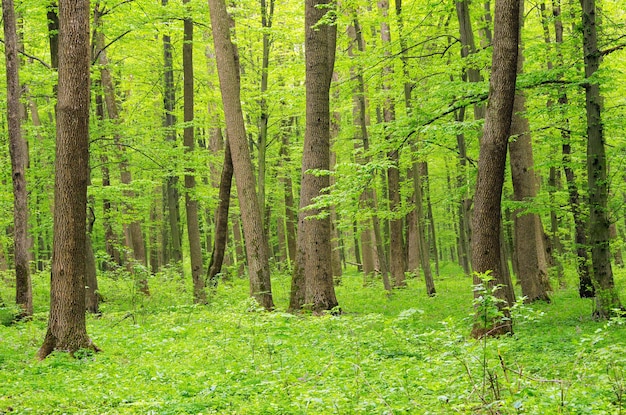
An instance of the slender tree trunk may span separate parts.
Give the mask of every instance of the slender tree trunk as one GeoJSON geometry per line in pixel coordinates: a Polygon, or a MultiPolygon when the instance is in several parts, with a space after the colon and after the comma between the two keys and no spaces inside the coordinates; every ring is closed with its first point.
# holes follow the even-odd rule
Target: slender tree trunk
{"type": "MultiPolygon", "coordinates": [[[[563,122],[563,128],[560,129],[562,142],[562,163],[566,181],[570,207],[574,221],[574,241],[577,258],[576,262],[579,278],[579,294],[581,298],[593,298],[595,295],[593,283],[591,279],[591,271],[589,265],[589,256],[586,231],[586,223],[581,209],[580,196],[574,169],[572,167],[570,125],[569,120],[564,112],[564,108],[568,107],[569,101],[566,91],[562,88],[559,95],[558,102],[562,110],[563,122]]],[[[560,1],[556,0],[553,7],[553,11],[558,64],[563,67],[563,61],[561,49],[563,42],[563,26],[561,16],[561,10],[560,1]]]]}
{"type": "Polygon", "coordinates": [[[306,115],[306,126],[301,175],[300,210],[298,220],[296,261],[293,273],[292,294],[291,310],[299,310],[304,304],[308,304],[314,312],[333,309],[338,306],[333,284],[331,264],[330,221],[328,217],[321,218],[315,217],[321,211],[309,208],[313,201],[329,184],[328,176],[316,176],[307,172],[312,169],[328,170],[330,153],[330,123],[329,94],[334,65],[336,42],[336,25],[320,21],[326,15],[328,2],[324,0],[305,0],[306,115]],[[304,296],[293,291],[304,289],[304,296]],[[304,297],[304,303],[297,302],[304,297]]]}
{"type": "Polygon", "coordinates": [[[621,309],[621,303],[615,287],[611,263],[610,240],[610,224],[608,210],[608,202],[609,186],[607,176],[607,166],[605,148],[605,142],[601,114],[602,107],[599,82],[592,78],[599,68],[601,56],[597,43],[597,25],[595,0],[580,0],[582,12],[583,47],[586,79],[585,92],[587,127],[587,166],[590,214],[589,221],[589,242],[591,249],[591,254],[596,303],[594,315],[603,318],[609,317],[616,309],[621,309]]]}
{"type": "MultiPolygon", "coordinates": [[[[394,281],[395,286],[402,287],[406,286],[405,275],[406,267],[404,253],[403,222],[399,212],[401,206],[400,191],[399,150],[388,151],[387,156],[392,164],[387,170],[387,181],[389,200],[389,207],[392,216],[389,223],[390,227],[389,249],[389,261],[391,277],[394,281]]],[[[383,119],[387,133],[386,140],[391,140],[390,128],[389,124],[395,121],[395,106],[391,94],[392,88],[390,84],[393,73],[393,68],[387,64],[383,69],[383,90],[385,95],[383,106],[383,119]]],[[[388,59],[391,55],[391,39],[389,23],[389,0],[378,0],[378,8],[382,17],[380,29],[381,40],[384,50],[384,54],[388,59]]]]}
{"type": "MultiPolygon", "coordinates": [[[[369,136],[368,129],[369,119],[367,109],[367,104],[364,79],[361,67],[352,67],[351,72],[352,76],[357,78],[357,85],[353,92],[353,116],[355,127],[355,139],[354,141],[355,153],[367,152],[369,148],[369,136]]],[[[380,231],[374,232],[374,225],[375,221],[373,217],[370,225],[366,223],[357,224],[357,230],[360,230],[360,238],[361,248],[360,253],[361,260],[356,260],[361,265],[365,281],[368,276],[375,274],[378,254],[377,245],[374,235],[380,231]]],[[[365,53],[365,45],[358,19],[355,14],[353,17],[353,25],[348,27],[348,33],[352,41],[347,52],[349,56],[354,56],[354,45],[360,53],[365,53]]],[[[369,189],[365,189],[360,197],[360,203],[363,209],[370,209],[374,202],[375,193],[369,189]]],[[[388,278],[387,274],[383,273],[383,281],[387,290],[391,290],[391,284],[386,282],[388,278]]],[[[357,162],[361,163],[365,163],[369,162],[369,158],[365,157],[357,156],[357,162]]]]}
{"type": "Polygon", "coordinates": [[[90,89],[89,0],[59,0],[59,75],[57,107],[57,122],[55,174],[54,232],[50,309],[47,333],[37,355],[39,359],[43,359],[54,350],[64,350],[73,353],[82,347],[97,350],[87,335],[85,317],[85,291],[84,287],[87,190],[89,171],[89,107],[90,89]]]}
{"type": "MultiPolygon", "coordinates": [[[[165,182],[166,193],[164,198],[165,202],[167,223],[170,226],[165,230],[168,237],[166,240],[171,244],[168,246],[162,248],[169,251],[168,260],[179,265],[182,261],[182,241],[180,225],[181,221],[180,216],[178,183],[179,179],[175,172],[168,172],[165,182]]],[[[169,34],[162,35],[163,46],[164,68],[164,94],[163,98],[164,108],[164,116],[163,123],[166,133],[165,138],[167,142],[174,146],[177,137],[175,127],[176,123],[175,108],[175,92],[173,63],[171,39],[169,34]]],[[[168,0],[161,0],[164,7],[168,5],[168,0]]],[[[184,80],[189,81],[186,77],[184,80]]]]}
{"type": "Polygon", "coordinates": [[[13,211],[15,272],[16,284],[16,303],[20,309],[19,319],[29,317],[33,314],[32,289],[29,262],[28,237],[28,194],[25,174],[28,160],[27,144],[22,135],[20,107],[21,89],[19,79],[19,65],[17,28],[13,0],[2,0],[2,11],[4,28],[7,90],[7,114],[14,203],[13,211]]]}
{"type": "Polygon", "coordinates": [[[413,190],[415,197],[415,208],[418,232],[418,241],[419,255],[421,262],[421,267],[424,274],[424,278],[426,287],[427,296],[434,296],[436,293],[430,262],[430,255],[424,232],[425,227],[424,220],[423,204],[422,181],[419,163],[416,159],[413,163],[412,171],[413,175],[413,190]]]}
{"type": "MultiPolygon", "coordinates": [[[[293,196],[293,186],[291,177],[288,171],[284,171],[280,178],[283,186],[285,211],[285,229],[290,266],[293,265],[296,255],[296,229],[295,225],[297,220],[295,204],[293,196]]],[[[280,151],[279,153],[281,162],[287,167],[290,161],[289,150],[289,130],[283,125],[284,129],[281,133],[282,141],[280,151]]]]}
{"type": "MultiPolygon", "coordinates": [[[[474,270],[480,274],[491,272],[494,284],[507,285],[501,273],[500,245],[501,223],[501,200],[508,142],[514,101],[517,63],[519,24],[519,0],[501,0],[496,3],[492,65],[489,100],[486,115],[483,137],[480,144],[480,152],[473,221],[472,255],[474,270]]],[[[502,321],[488,321],[484,324],[475,324],[472,335],[478,337],[512,332],[512,323],[509,319],[502,321]]],[[[499,290],[495,293],[507,303],[503,290],[499,290]]],[[[475,284],[481,283],[475,275],[475,284]]],[[[503,314],[507,314],[506,309],[502,309],[503,314]]]]}
{"type": "Polygon", "coordinates": [[[227,12],[226,5],[223,0],[209,0],[211,19],[221,93],[232,158],[243,225],[246,247],[250,280],[250,294],[265,308],[269,310],[274,308],[272,297],[269,264],[269,246],[263,230],[263,223],[255,187],[255,182],[250,154],[248,146],[240,98],[240,87],[238,55],[230,38],[231,20],[227,12]]]}
{"type": "MultiPolygon", "coordinates": [[[[100,11],[96,9],[94,19],[96,31],[96,44],[101,80],[104,92],[105,102],[109,119],[115,123],[119,123],[119,116],[118,105],[116,99],[114,86],[108,66],[109,65],[106,52],[104,48],[104,36],[98,28],[100,11]]],[[[138,264],[133,264],[133,260],[127,261],[126,265],[129,271],[133,275],[140,273],[137,277],[137,281],[139,288],[144,294],[149,295],[149,289],[147,277],[143,271],[138,272],[134,267],[139,264],[139,268],[146,266],[146,256],[143,236],[139,221],[135,220],[125,226],[125,232],[126,246],[131,248],[134,260],[138,264]]],[[[118,134],[114,134],[114,140],[121,155],[121,160],[119,165],[120,171],[120,180],[123,185],[129,186],[132,182],[132,176],[128,164],[128,156],[125,148],[122,144],[121,138],[118,134]]],[[[125,199],[129,201],[134,198],[134,193],[129,190],[124,190],[125,199]]]]}
{"type": "MultiPolygon", "coordinates": [[[[186,168],[184,180],[185,184],[185,202],[187,218],[187,232],[190,251],[191,271],[194,290],[194,302],[200,304],[206,303],[206,297],[202,254],[198,210],[198,204],[195,194],[195,170],[186,168]]],[[[193,58],[193,20],[189,17],[185,17],[184,24],[183,63],[184,85],[184,120],[185,124],[184,133],[184,145],[187,152],[194,152],[195,138],[193,123],[194,119],[194,81],[193,58]]],[[[184,0],[183,4],[188,4],[189,0],[184,0]]]]}
{"type": "Polygon", "coordinates": [[[211,287],[216,287],[218,282],[217,276],[221,271],[224,259],[228,236],[228,217],[230,202],[233,172],[233,167],[229,142],[225,144],[224,160],[219,189],[219,202],[215,217],[215,238],[206,280],[208,281],[211,287]]]}
{"type": "Polygon", "coordinates": [[[93,197],[88,203],[88,208],[89,212],[87,216],[87,232],[85,240],[85,307],[87,312],[94,314],[99,314],[99,304],[100,296],[98,287],[97,272],[95,257],[91,240],[91,234],[93,229],[93,225],[96,220],[92,206],[93,204],[93,197]]]}

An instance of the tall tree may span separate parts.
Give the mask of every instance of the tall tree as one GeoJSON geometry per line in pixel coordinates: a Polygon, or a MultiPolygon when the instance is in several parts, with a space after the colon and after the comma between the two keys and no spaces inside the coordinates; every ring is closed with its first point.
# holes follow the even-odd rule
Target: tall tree
{"type": "Polygon", "coordinates": [[[320,210],[309,208],[313,201],[330,183],[328,176],[312,174],[310,170],[329,170],[330,156],[330,88],[334,66],[336,43],[336,27],[327,12],[331,4],[326,0],[305,0],[306,124],[301,175],[300,210],[298,219],[296,260],[293,275],[290,309],[298,310],[306,303],[315,312],[332,309],[338,306],[333,283],[331,262],[330,219],[328,215],[319,215],[320,210]],[[304,303],[294,302],[304,298],[304,303]]]}
{"type": "MultiPolygon", "coordinates": [[[[391,164],[387,169],[387,179],[389,206],[392,216],[389,222],[389,271],[396,287],[406,287],[405,274],[406,267],[405,263],[403,231],[403,222],[399,212],[401,207],[400,198],[400,174],[399,161],[400,155],[398,149],[391,149],[387,155],[391,164]]],[[[383,67],[383,84],[382,88],[385,94],[383,106],[383,119],[386,126],[386,139],[391,142],[390,125],[395,119],[395,105],[392,98],[391,76],[393,75],[393,67],[389,64],[383,67]]],[[[381,17],[380,34],[384,50],[384,54],[388,59],[391,55],[391,36],[389,22],[389,2],[385,0],[379,0],[378,7],[381,17]]]]}
{"type": "Polygon", "coordinates": [[[609,182],[608,184],[605,142],[602,120],[602,101],[599,82],[593,77],[599,68],[601,60],[601,53],[598,48],[596,8],[595,0],[580,0],[582,15],[583,48],[585,68],[585,94],[587,129],[587,167],[590,215],[589,220],[589,244],[591,249],[592,269],[592,276],[595,289],[595,316],[606,318],[622,306],[615,286],[611,263],[610,240],[610,224],[608,208],[609,182]]]}
{"type": "Polygon", "coordinates": [[[84,287],[87,190],[89,171],[89,115],[90,85],[89,0],[59,0],[59,62],[55,175],[54,229],[50,297],[50,311],[46,335],[38,354],[38,359],[43,359],[54,350],[64,350],[72,353],[81,348],[97,349],[87,335],[85,317],[85,291],[84,287]]]}
{"type": "Polygon", "coordinates": [[[273,309],[274,305],[272,296],[269,263],[269,246],[263,230],[263,222],[255,187],[255,181],[250,153],[248,146],[240,98],[239,58],[235,47],[230,38],[231,22],[224,0],[208,0],[209,5],[219,80],[227,132],[232,158],[242,218],[250,282],[250,294],[266,309],[273,309]]]}
{"type": "MultiPolygon", "coordinates": [[[[115,88],[109,68],[109,64],[104,41],[104,36],[99,27],[96,27],[96,45],[98,61],[100,68],[100,76],[103,89],[106,107],[109,118],[116,124],[120,123],[118,104],[116,97],[115,88]]],[[[126,246],[132,250],[132,258],[127,258],[126,264],[127,268],[131,274],[136,274],[135,265],[142,267],[146,267],[146,255],[143,234],[139,220],[135,219],[124,226],[125,240],[126,246]]],[[[121,134],[117,130],[114,134],[114,141],[118,149],[121,156],[121,160],[119,164],[120,174],[120,182],[127,187],[124,193],[125,199],[125,203],[129,205],[135,196],[134,192],[127,188],[132,184],[132,174],[129,166],[126,148],[123,144],[121,134]]],[[[138,279],[139,288],[145,294],[149,295],[149,287],[147,278],[145,273],[141,272],[138,279]]],[[[96,6],[96,15],[104,13],[96,6]]],[[[98,18],[93,18],[96,23],[101,20],[98,18]]]]}
{"type": "MultiPolygon", "coordinates": [[[[549,285],[543,227],[540,216],[533,212],[526,212],[522,206],[513,212],[514,230],[514,247],[515,251],[514,260],[516,264],[517,275],[522,287],[522,293],[528,302],[540,300],[550,301],[547,290],[551,289],[549,285]]],[[[523,203],[531,202],[537,195],[537,179],[535,175],[533,155],[529,121],[523,113],[526,109],[526,98],[523,91],[516,90],[511,129],[512,140],[509,145],[509,151],[514,200],[523,203]]],[[[523,70],[524,60],[523,47],[520,30],[517,70],[519,75],[523,70]]],[[[520,28],[523,26],[523,19],[524,1],[520,0],[520,28]]]]}
{"type": "MultiPolygon", "coordinates": [[[[190,253],[192,279],[194,290],[194,303],[206,303],[206,298],[202,256],[198,209],[198,203],[194,194],[196,185],[195,180],[194,170],[187,168],[184,179],[186,192],[185,197],[185,202],[187,217],[187,231],[190,253]]],[[[195,145],[194,128],[192,124],[194,120],[194,81],[193,58],[193,19],[188,15],[184,20],[183,66],[184,82],[184,120],[185,124],[183,140],[186,152],[193,152],[195,145]]],[[[183,4],[187,4],[190,0],[184,0],[183,4]]]]}
{"type": "MultiPolygon", "coordinates": [[[[165,181],[164,208],[167,221],[166,225],[163,252],[165,263],[169,262],[178,263],[182,262],[182,245],[181,240],[179,199],[178,182],[179,179],[177,173],[169,171],[165,181]]],[[[172,50],[171,37],[168,32],[162,35],[163,44],[164,84],[164,92],[163,96],[164,112],[163,125],[165,129],[165,139],[173,145],[176,140],[176,117],[174,112],[176,103],[174,79],[174,74],[172,50]]],[[[167,6],[169,0],[162,0],[162,7],[167,6]]]]}
{"type": "MultiPolygon", "coordinates": [[[[501,223],[501,201],[507,150],[515,93],[515,86],[517,75],[517,66],[519,19],[519,0],[497,0],[495,8],[495,15],[493,49],[489,99],[487,108],[478,164],[478,173],[474,205],[472,249],[472,262],[476,274],[491,272],[493,277],[492,284],[511,286],[503,277],[501,269],[500,243],[501,223]]],[[[510,320],[487,321],[485,325],[476,324],[472,333],[475,337],[513,332],[510,320]]],[[[506,304],[505,290],[499,290],[495,292],[506,304]]],[[[475,275],[475,284],[481,283],[475,275]]]]}
{"type": "Polygon", "coordinates": [[[23,138],[21,128],[21,90],[19,78],[18,35],[13,0],[2,0],[2,7],[3,23],[4,27],[7,89],[7,115],[14,202],[13,216],[14,232],[14,253],[16,284],[16,303],[20,308],[20,317],[26,317],[31,316],[33,312],[31,279],[29,264],[28,235],[28,198],[27,185],[25,176],[28,156],[26,142],[23,138]]]}

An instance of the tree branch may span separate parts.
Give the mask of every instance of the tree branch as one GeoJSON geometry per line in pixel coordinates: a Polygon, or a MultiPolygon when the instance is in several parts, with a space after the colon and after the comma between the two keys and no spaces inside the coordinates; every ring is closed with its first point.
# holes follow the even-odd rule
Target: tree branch
{"type": "MultiPolygon", "coordinates": [[[[51,66],[47,63],[41,59],[35,56],[29,54],[22,50],[18,50],[18,54],[19,53],[25,56],[30,59],[34,60],[40,63],[45,67],[48,69],[51,69],[51,66]]],[[[4,39],[0,39],[0,43],[4,44],[5,43],[4,39]]]]}

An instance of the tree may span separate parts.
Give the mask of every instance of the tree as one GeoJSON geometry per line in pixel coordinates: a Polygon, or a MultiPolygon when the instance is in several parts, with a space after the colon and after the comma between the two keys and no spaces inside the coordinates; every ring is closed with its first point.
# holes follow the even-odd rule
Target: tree
{"type": "Polygon", "coordinates": [[[328,171],[330,167],[330,87],[334,65],[336,42],[336,27],[327,13],[331,3],[324,0],[306,0],[305,5],[306,120],[306,125],[301,176],[300,207],[298,222],[295,265],[293,275],[290,309],[299,310],[305,303],[315,312],[332,309],[338,306],[332,279],[330,219],[327,213],[310,207],[314,200],[330,183],[328,175],[322,174],[315,174],[311,171],[328,171]],[[303,297],[304,303],[299,302],[303,297]]]}
{"type": "MultiPolygon", "coordinates": [[[[547,272],[546,250],[544,244],[544,234],[541,219],[537,213],[524,211],[524,207],[520,207],[513,212],[514,230],[514,246],[517,275],[522,287],[522,293],[528,302],[540,300],[551,301],[547,292],[550,288],[547,272]]],[[[512,140],[509,145],[509,153],[514,196],[514,200],[521,203],[530,202],[537,196],[537,179],[535,175],[530,126],[527,118],[523,113],[526,109],[526,98],[523,91],[516,90],[511,129],[512,140]]],[[[517,68],[518,74],[522,74],[524,58],[520,32],[517,68]]],[[[520,29],[523,24],[523,0],[520,0],[520,29]]]]}
{"type": "Polygon", "coordinates": [[[263,230],[263,224],[262,217],[255,188],[255,182],[250,154],[247,141],[240,98],[240,82],[238,56],[236,49],[230,38],[231,20],[227,12],[226,5],[223,0],[209,0],[209,5],[219,80],[226,124],[242,218],[250,282],[250,294],[265,308],[269,310],[274,308],[272,296],[269,263],[269,246],[263,230]]]}
{"type": "MultiPolygon", "coordinates": [[[[176,172],[168,172],[164,186],[164,206],[167,223],[164,229],[164,238],[163,254],[165,263],[172,261],[176,264],[182,262],[182,253],[178,183],[179,179],[176,172]]],[[[172,50],[171,37],[169,34],[163,34],[162,39],[163,43],[164,81],[164,92],[163,96],[164,112],[163,125],[166,131],[166,141],[172,145],[176,140],[176,117],[174,112],[176,103],[174,79],[174,74],[172,50]]],[[[167,6],[169,0],[162,0],[162,6],[167,6]]],[[[190,82],[189,78],[185,77],[186,82],[190,82]]]]}
{"type": "Polygon", "coordinates": [[[89,0],[59,0],[59,63],[57,117],[57,139],[55,169],[55,187],[53,253],[51,276],[50,314],[45,339],[37,355],[42,360],[54,350],[63,350],[73,353],[82,348],[98,349],[87,335],[85,317],[85,291],[84,287],[87,190],[89,174],[89,118],[90,84],[89,0]]]}
{"type": "Polygon", "coordinates": [[[605,145],[605,140],[602,121],[602,102],[599,82],[593,77],[599,68],[601,60],[601,54],[598,48],[596,9],[595,0],[581,0],[582,17],[583,46],[585,69],[585,101],[587,128],[587,167],[590,215],[589,220],[589,243],[591,251],[592,267],[592,278],[595,290],[595,306],[594,315],[604,318],[609,317],[615,310],[622,307],[615,287],[611,263],[610,240],[610,224],[608,208],[608,197],[609,191],[605,145]]]}
{"type": "Polygon", "coordinates": [[[7,88],[7,114],[14,202],[13,212],[15,269],[16,283],[16,303],[20,308],[20,318],[31,316],[33,312],[31,279],[29,264],[28,237],[28,198],[26,178],[26,167],[28,159],[27,146],[22,136],[20,114],[21,105],[20,101],[21,93],[19,78],[18,38],[13,0],[2,0],[3,22],[4,26],[7,88]]]}
{"type": "MultiPolygon", "coordinates": [[[[472,225],[473,232],[472,245],[472,262],[476,275],[491,272],[493,277],[492,283],[506,287],[511,285],[502,278],[500,257],[501,201],[507,150],[514,101],[517,72],[518,39],[519,29],[519,0],[497,0],[495,8],[494,37],[493,43],[492,70],[490,80],[490,90],[482,140],[480,144],[480,154],[478,164],[478,173],[474,203],[475,207],[472,225]]],[[[476,337],[508,333],[512,332],[512,326],[510,320],[488,322],[487,326],[475,325],[472,334],[476,337]]],[[[496,295],[504,298],[504,290],[498,290],[496,295]]],[[[475,275],[475,284],[481,283],[475,275]]]]}
{"type": "MultiPolygon", "coordinates": [[[[187,217],[187,230],[191,263],[191,271],[194,290],[194,303],[206,303],[205,285],[203,277],[203,268],[198,211],[198,204],[194,193],[196,185],[193,169],[187,169],[184,179],[186,192],[185,197],[185,202],[187,217]]],[[[189,17],[185,17],[184,23],[183,65],[184,79],[184,120],[185,124],[184,133],[184,144],[186,151],[192,152],[195,146],[194,128],[192,124],[194,119],[194,82],[193,59],[193,20],[189,17]]],[[[183,0],[186,5],[189,0],[183,0]]]]}

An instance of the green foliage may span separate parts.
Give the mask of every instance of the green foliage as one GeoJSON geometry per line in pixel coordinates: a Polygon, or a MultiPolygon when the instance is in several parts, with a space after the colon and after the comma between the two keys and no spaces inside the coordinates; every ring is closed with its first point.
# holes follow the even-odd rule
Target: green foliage
{"type": "Polygon", "coordinates": [[[277,312],[264,312],[249,298],[246,280],[237,279],[219,285],[208,307],[191,305],[191,284],[172,269],[150,279],[152,297],[139,295],[131,278],[123,273],[102,275],[100,281],[103,314],[100,318],[88,317],[88,332],[103,353],[78,353],[75,359],[64,353],[55,353],[40,363],[33,358],[44,335],[47,317],[45,312],[36,312],[33,321],[0,328],[0,412],[43,414],[309,414],[316,413],[521,414],[617,414],[624,410],[625,328],[623,316],[602,324],[590,319],[588,301],[578,299],[574,290],[555,293],[553,305],[541,304],[515,309],[516,335],[477,342],[468,337],[474,317],[468,317],[472,282],[452,271],[438,281],[439,296],[427,298],[420,280],[409,279],[409,288],[389,295],[378,285],[362,287],[362,275],[346,273],[337,291],[344,315],[297,316],[280,311],[287,305],[290,280],[287,275],[274,275],[277,312]]]}

